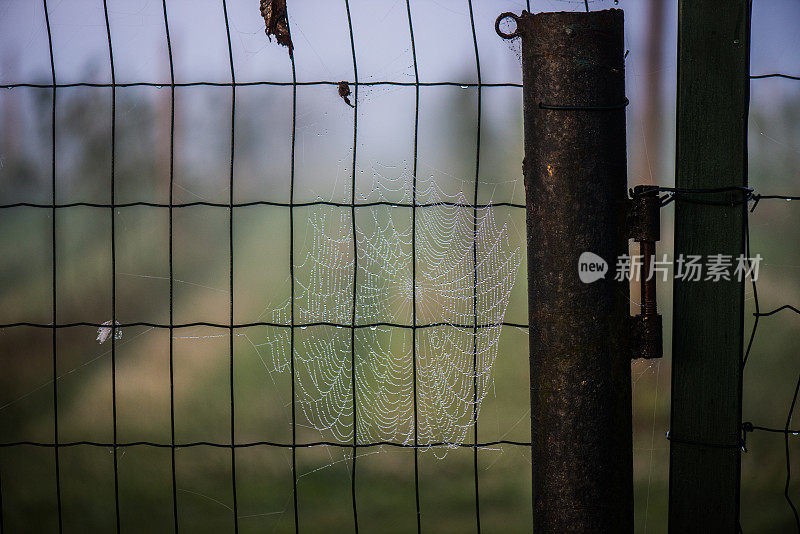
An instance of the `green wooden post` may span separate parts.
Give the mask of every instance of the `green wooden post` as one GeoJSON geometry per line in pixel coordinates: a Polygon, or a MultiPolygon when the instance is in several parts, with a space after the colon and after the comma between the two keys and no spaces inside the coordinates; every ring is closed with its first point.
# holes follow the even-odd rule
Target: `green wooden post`
{"type": "MultiPolygon", "coordinates": [[[[675,533],[700,532],[737,532],[739,509],[741,393],[741,361],[743,333],[744,284],[734,279],[730,281],[674,281],[674,297],[669,508],[669,531],[675,533]]],[[[749,0],[707,1],[679,0],[678,39],[678,89],[676,187],[681,188],[715,188],[747,185],[747,114],[749,95],[749,0]]],[[[677,200],[675,222],[675,255],[701,255],[724,254],[735,258],[744,251],[745,206],[712,206],[677,200]]],[[[708,200],[742,200],[741,192],[691,196],[708,200]]]]}

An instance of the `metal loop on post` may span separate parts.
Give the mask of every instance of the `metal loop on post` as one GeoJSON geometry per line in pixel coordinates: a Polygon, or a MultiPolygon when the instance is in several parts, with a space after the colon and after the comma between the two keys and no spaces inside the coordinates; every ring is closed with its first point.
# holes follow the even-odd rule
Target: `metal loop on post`
{"type": "Polygon", "coordinates": [[[496,32],[501,38],[508,39],[512,39],[520,36],[519,29],[519,17],[515,14],[511,12],[504,12],[497,17],[495,24],[495,28],[496,32]],[[516,25],[514,32],[510,33],[506,33],[501,30],[500,25],[501,21],[506,18],[512,18],[516,25]]]}

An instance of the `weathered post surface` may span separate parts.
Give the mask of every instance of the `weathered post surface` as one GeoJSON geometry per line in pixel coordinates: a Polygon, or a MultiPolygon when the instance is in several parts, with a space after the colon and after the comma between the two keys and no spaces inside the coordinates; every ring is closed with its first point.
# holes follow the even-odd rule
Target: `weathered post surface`
{"type": "Polygon", "coordinates": [[[572,12],[502,15],[516,19],[517,31],[502,37],[522,37],[525,155],[523,169],[527,198],[527,217],[534,530],[538,533],[607,532],[621,533],[633,531],[631,404],[628,283],[614,280],[615,260],[628,251],[625,222],[626,202],[626,155],[623,12],[614,9],[587,13],[572,12]],[[579,256],[590,251],[609,263],[605,278],[586,284],[579,277],[579,256]]]}
{"type": "MultiPolygon", "coordinates": [[[[744,282],[731,276],[731,280],[709,281],[674,280],[669,498],[669,531],[675,533],[739,531],[742,350],[744,326],[744,282]]],[[[678,1],[678,80],[676,186],[686,190],[745,187],[747,183],[747,115],[749,96],[749,33],[750,1],[702,2],[678,1]]],[[[710,194],[686,195],[676,200],[674,257],[700,255],[705,263],[711,255],[727,255],[734,262],[745,249],[746,204],[741,190],[710,194]]]]}

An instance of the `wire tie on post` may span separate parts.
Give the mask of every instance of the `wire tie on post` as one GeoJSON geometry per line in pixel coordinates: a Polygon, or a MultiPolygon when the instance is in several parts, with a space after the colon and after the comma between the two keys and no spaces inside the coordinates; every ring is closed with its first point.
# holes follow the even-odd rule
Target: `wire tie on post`
{"type": "Polygon", "coordinates": [[[723,449],[736,449],[744,447],[744,441],[740,438],[737,443],[733,444],[717,443],[707,442],[696,440],[690,440],[681,438],[677,438],[671,435],[669,429],[666,433],[666,439],[670,442],[699,447],[703,447],[723,449]]]}
{"type": "Polygon", "coordinates": [[[540,109],[564,111],[604,111],[622,109],[626,108],[630,103],[628,98],[626,97],[622,103],[607,105],[588,106],[578,105],[553,105],[540,102],[539,107],[540,109]]]}

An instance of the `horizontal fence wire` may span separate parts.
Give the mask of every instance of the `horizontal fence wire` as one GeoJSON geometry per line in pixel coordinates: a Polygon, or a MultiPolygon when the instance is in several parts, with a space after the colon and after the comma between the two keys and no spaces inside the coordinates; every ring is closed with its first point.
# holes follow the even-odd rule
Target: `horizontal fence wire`
{"type": "Polygon", "coordinates": [[[791,75],[783,73],[771,73],[773,74],[750,75],[750,80],[756,79],[779,78],[794,80],[800,80],[800,76],[795,75],[791,75]]]}
{"type": "Polygon", "coordinates": [[[379,322],[360,324],[347,324],[328,322],[320,322],[289,324],[281,323],[258,322],[235,324],[228,324],[205,322],[179,323],[172,323],[166,324],[162,323],[140,322],[118,323],[116,325],[87,322],[80,322],[49,324],[26,322],[0,324],[0,328],[27,327],[54,329],[80,327],[91,327],[102,328],[116,331],[126,327],[146,327],[168,329],[176,329],[194,327],[207,327],[225,329],[237,329],[253,327],[301,328],[325,326],[346,329],[354,329],[373,328],[377,326],[410,329],[419,329],[448,326],[461,329],[484,328],[492,328],[500,326],[509,326],[521,328],[528,328],[527,324],[507,322],[489,323],[475,325],[469,324],[458,324],[443,322],[417,325],[385,322],[379,322]]]}
{"type": "Polygon", "coordinates": [[[326,206],[346,208],[356,208],[381,206],[407,208],[427,208],[444,206],[482,209],[494,207],[502,207],[525,208],[524,204],[504,202],[481,204],[469,204],[461,202],[443,201],[416,204],[408,203],[398,203],[386,201],[367,202],[354,204],[330,201],[313,201],[297,203],[287,203],[276,201],[255,201],[239,203],[219,203],[204,201],[198,201],[183,203],[166,204],[141,201],[110,204],[84,202],[78,202],[58,204],[50,204],[23,202],[0,204],[0,209],[22,207],[55,209],[81,207],[104,208],[112,209],[132,207],[149,207],[170,209],[203,206],[207,207],[232,208],[237,208],[257,206],[267,206],[289,208],[321,206],[326,206]]]}
{"type": "MultiPolygon", "coordinates": [[[[154,82],[94,83],[88,82],[77,82],[60,84],[26,83],[0,84],[0,88],[10,89],[17,88],[35,88],[48,89],[81,87],[104,88],[147,87],[161,88],[166,87],[187,87],[200,86],[223,87],[270,86],[316,86],[320,85],[339,86],[342,81],[262,81],[240,82],[216,82],[208,81],[159,83],[161,82],[154,82]]],[[[350,86],[357,87],[384,86],[424,87],[451,86],[465,88],[500,87],[513,87],[522,88],[522,83],[504,82],[495,83],[446,81],[425,82],[381,81],[346,81],[350,86]]]]}
{"type": "Polygon", "coordinates": [[[307,448],[324,446],[337,447],[347,449],[369,448],[386,446],[411,449],[450,448],[463,448],[476,449],[493,447],[500,445],[531,446],[531,442],[522,442],[510,440],[498,440],[479,443],[443,442],[420,443],[416,445],[390,441],[381,441],[362,443],[347,443],[327,441],[321,441],[302,443],[286,443],[266,441],[223,443],[202,441],[182,443],[162,443],[146,441],[118,442],[75,441],[58,443],[52,442],[20,441],[0,443],[0,448],[23,446],[29,446],[47,448],[66,448],[80,446],[89,446],[113,448],[143,446],[162,448],[184,448],[205,446],[209,447],[234,449],[264,446],[287,448],[307,448]]]}

